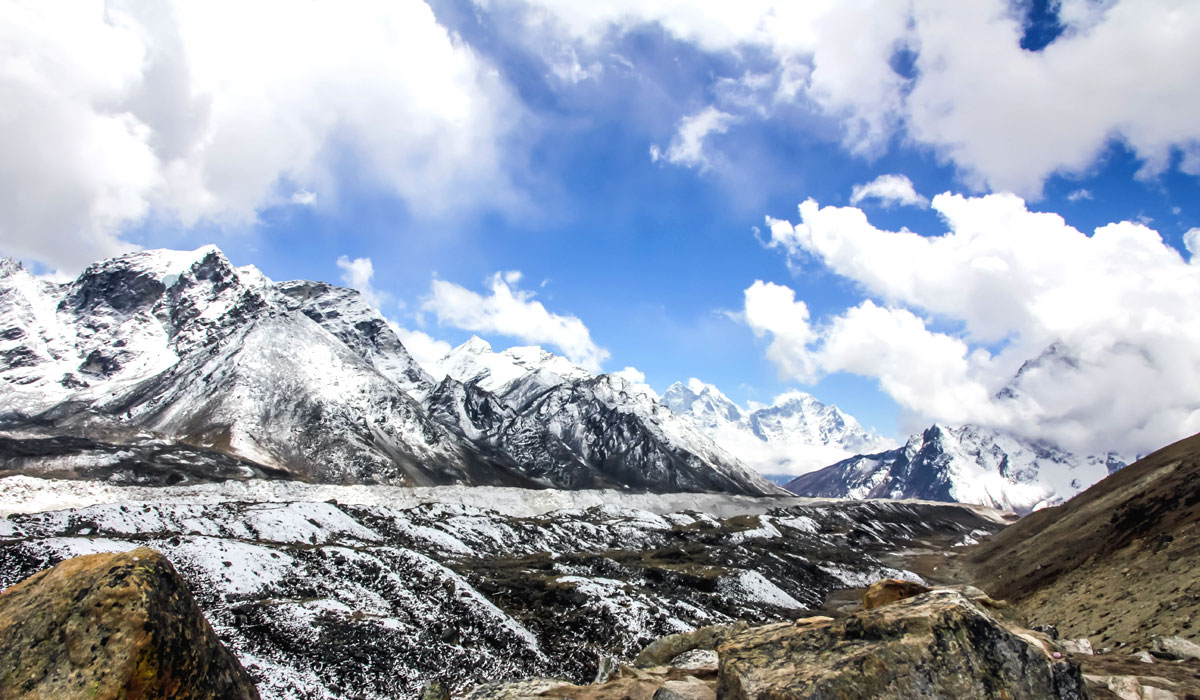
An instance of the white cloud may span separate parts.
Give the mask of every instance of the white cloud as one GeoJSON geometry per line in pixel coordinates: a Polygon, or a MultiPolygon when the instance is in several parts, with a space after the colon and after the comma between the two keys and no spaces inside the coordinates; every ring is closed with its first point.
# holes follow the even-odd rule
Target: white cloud
{"type": "Polygon", "coordinates": [[[298,190],[292,194],[289,200],[291,203],[304,206],[314,206],[317,201],[317,196],[315,192],[304,190],[298,190]]]}
{"type": "Polygon", "coordinates": [[[1192,264],[1200,264],[1200,228],[1193,228],[1183,234],[1183,242],[1186,249],[1190,254],[1190,259],[1192,264]]]}
{"type": "Polygon", "coordinates": [[[680,120],[677,129],[665,153],[656,145],[652,145],[650,149],[651,160],[656,162],[662,158],[673,164],[698,168],[702,171],[707,170],[711,165],[709,157],[705,153],[705,142],[709,135],[726,133],[730,125],[737,121],[736,117],[710,106],[695,114],[687,116],[680,120]]]}
{"type": "MultiPolygon", "coordinates": [[[[875,229],[860,209],[822,207],[810,200],[800,205],[800,223],[770,220],[770,245],[786,252],[795,265],[818,263],[861,287],[865,301],[816,322],[788,287],[758,281],[746,290],[744,317],[755,333],[771,338],[766,353],[783,375],[810,383],[828,373],[850,372],[874,378],[915,421],[974,422],[1058,442],[1068,449],[1143,452],[1200,430],[1200,306],[1200,266],[1190,265],[1152,229],[1130,222],[1108,224],[1088,236],[1066,225],[1057,214],[1032,212],[1014,194],[972,198],[943,193],[931,202],[946,222],[950,232],[933,237],[875,229]]],[[[1184,240],[1188,246],[1200,244],[1197,233],[1184,240]]]]}
{"type": "Polygon", "coordinates": [[[406,329],[395,324],[390,324],[411,356],[436,380],[440,381],[445,376],[445,372],[438,363],[453,348],[448,342],[436,339],[423,331],[406,329]]]}
{"type": "Polygon", "coordinates": [[[439,324],[479,333],[495,333],[519,339],[524,343],[552,345],[573,362],[591,371],[599,371],[602,364],[609,356],[609,352],[594,343],[587,328],[578,317],[549,312],[535,297],[535,293],[514,287],[521,277],[519,271],[494,274],[488,282],[490,294],[485,296],[450,282],[434,278],[429,294],[422,299],[421,310],[435,314],[439,324]]]}
{"type": "Polygon", "coordinates": [[[284,0],[138,3],[88,1],[66,5],[8,0],[0,14],[0,172],[0,238],[5,252],[68,270],[134,246],[121,235],[151,213],[190,226],[202,220],[219,223],[253,221],[261,208],[288,203],[294,191],[336,195],[334,163],[348,153],[364,181],[404,200],[418,215],[434,215],[466,205],[505,206],[514,195],[506,175],[506,142],[521,117],[521,107],[490,66],[441,26],[423,0],[370,0],[346,5],[288,2],[284,0]]]}
{"type": "Polygon", "coordinates": [[[641,384],[645,382],[645,374],[634,367],[628,366],[621,370],[611,373],[612,374],[620,377],[633,384],[641,384]]]}
{"type": "Polygon", "coordinates": [[[782,100],[810,108],[841,123],[845,147],[858,154],[881,150],[898,130],[957,166],[971,186],[1039,196],[1043,181],[1054,172],[1081,173],[1093,165],[1113,140],[1122,141],[1144,161],[1144,175],[1152,175],[1168,166],[1176,148],[1184,171],[1200,175],[1200,122],[1190,117],[1200,110],[1200,42],[1200,4],[1166,0],[1066,0],[1058,5],[1066,31],[1040,53],[1023,50],[1021,18],[1010,0],[873,2],[762,0],[677,2],[673,0],[618,0],[602,3],[582,3],[571,0],[489,0],[488,5],[506,4],[527,7],[540,27],[553,27],[559,35],[597,53],[611,37],[654,25],[678,40],[731,58],[732,75],[718,76],[718,100],[716,107],[738,117],[772,114],[772,106],[782,100]],[[753,56],[758,70],[765,55],[773,64],[773,91],[722,82],[721,77],[738,81],[750,64],[742,56],[753,56]],[[892,67],[899,51],[912,55],[913,75],[899,75],[892,67]]]}
{"type": "Polygon", "coordinates": [[[868,183],[853,186],[850,204],[856,205],[867,199],[877,199],[884,207],[889,207],[895,204],[910,206],[928,207],[929,203],[928,199],[916,192],[912,182],[907,176],[900,174],[885,174],[868,183]]]}
{"type": "Polygon", "coordinates": [[[1093,199],[1093,195],[1090,190],[1084,188],[1083,188],[1070,192],[1067,196],[1068,201],[1074,202],[1093,199]]]}
{"type": "Polygon", "coordinates": [[[345,255],[341,255],[336,262],[337,266],[342,270],[341,279],[344,284],[360,292],[364,300],[377,310],[381,310],[390,297],[390,295],[374,288],[373,283],[374,270],[372,260],[368,257],[350,259],[345,255]]]}

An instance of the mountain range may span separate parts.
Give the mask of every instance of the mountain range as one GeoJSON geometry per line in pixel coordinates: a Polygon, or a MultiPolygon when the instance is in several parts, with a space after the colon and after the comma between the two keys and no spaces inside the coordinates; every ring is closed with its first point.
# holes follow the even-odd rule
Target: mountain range
{"type": "Polygon", "coordinates": [[[509,353],[527,364],[502,378],[496,366],[484,381],[485,365],[495,354],[471,344],[459,349],[461,380],[450,375],[437,382],[413,360],[385,319],[352,290],[307,281],[273,282],[252,267],[235,268],[218,249],[209,247],[189,252],[147,250],[93,264],[71,283],[55,284],[37,278],[11,260],[0,266],[0,418],[9,432],[37,428],[110,441],[145,434],[240,458],[303,479],[321,482],[423,485],[463,483],[565,488],[612,487],[666,491],[719,491],[750,494],[778,493],[778,489],[620,376],[554,371],[563,363],[549,353],[509,353]]]}
{"type": "Polygon", "coordinates": [[[13,260],[0,260],[0,426],[8,439],[3,464],[8,471],[45,472],[36,455],[55,451],[57,475],[70,463],[87,463],[90,479],[100,474],[155,483],[198,478],[197,464],[221,464],[224,473],[264,474],[325,483],[480,484],[562,488],[619,488],[660,491],[716,491],[760,495],[782,492],[760,474],[802,474],[786,486],[800,495],[958,500],[1026,511],[1068,497],[1124,463],[1115,455],[1081,457],[974,426],[934,427],[901,446],[864,428],[853,417],[800,391],[785,393],[768,406],[739,407],[716,387],[694,379],[673,384],[661,395],[621,374],[595,374],[539,347],[514,347],[497,353],[481,338],[471,338],[428,368],[413,359],[388,321],[355,290],[312,281],[273,282],[252,266],[237,267],[210,245],[194,251],[145,250],[93,264],[72,282],[61,284],[36,277],[13,260]],[[152,476],[139,455],[182,451],[191,467],[152,476]],[[78,440],[64,459],[61,446],[19,442],[66,437],[78,440]]]}

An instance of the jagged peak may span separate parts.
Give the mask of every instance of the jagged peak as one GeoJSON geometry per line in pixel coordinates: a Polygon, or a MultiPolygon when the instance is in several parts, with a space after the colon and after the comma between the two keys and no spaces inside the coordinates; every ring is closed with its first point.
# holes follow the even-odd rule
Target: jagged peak
{"type": "Polygon", "coordinates": [[[22,263],[11,257],[0,257],[0,278],[5,277],[22,272],[27,272],[22,263]]]}
{"type": "Polygon", "coordinates": [[[490,343],[477,335],[472,335],[468,340],[451,350],[447,356],[465,354],[490,354],[494,352],[490,343]]]}

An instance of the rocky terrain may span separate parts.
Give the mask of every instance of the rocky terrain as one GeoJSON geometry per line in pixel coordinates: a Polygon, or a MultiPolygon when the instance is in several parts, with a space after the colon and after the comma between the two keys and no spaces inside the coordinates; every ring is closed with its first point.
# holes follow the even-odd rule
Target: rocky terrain
{"type": "MultiPolygon", "coordinates": [[[[439,502],[403,508],[342,502],[231,502],[227,497],[189,502],[176,496],[139,504],[129,498],[133,493],[194,491],[212,496],[217,486],[126,488],[123,502],[47,512],[15,513],[0,521],[0,586],[8,586],[48,566],[77,555],[150,546],[164,553],[187,582],[220,639],[239,657],[264,698],[413,697],[434,679],[456,691],[483,681],[548,676],[586,684],[610,658],[630,660],[657,637],[740,620],[758,624],[807,616],[822,606],[830,591],[863,586],[882,576],[920,577],[896,566],[895,554],[914,551],[936,552],[1001,528],[997,515],[960,505],[882,501],[858,503],[752,499],[754,510],[734,515],[740,500],[728,496],[723,518],[696,511],[655,512],[608,505],[518,517],[473,506],[439,502]]],[[[663,506],[679,504],[666,495],[663,506]]]]}

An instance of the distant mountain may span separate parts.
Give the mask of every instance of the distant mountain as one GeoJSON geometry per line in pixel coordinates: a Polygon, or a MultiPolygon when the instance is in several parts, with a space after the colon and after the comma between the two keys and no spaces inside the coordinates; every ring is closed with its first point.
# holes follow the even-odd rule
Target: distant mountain
{"type": "Polygon", "coordinates": [[[1024,512],[1062,502],[1125,465],[1125,461],[1116,454],[1080,456],[976,426],[946,427],[935,425],[920,434],[912,436],[903,447],[871,454],[858,455],[796,478],[786,484],[785,488],[799,495],[857,498],[910,498],[971,503],[1024,512]]]}
{"type": "Polygon", "coordinates": [[[681,490],[714,490],[756,493],[783,493],[755,472],[746,469],[734,455],[718,447],[709,437],[656,401],[657,397],[645,387],[613,374],[594,375],[560,357],[533,347],[512,348],[496,354],[484,340],[474,337],[450,352],[438,366],[447,377],[426,400],[431,412],[446,425],[501,454],[513,455],[533,478],[576,488],[605,486],[638,487],[648,479],[681,490]]]}
{"type": "Polygon", "coordinates": [[[773,405],[748,411],[739,407],[716,387],[693,378],[686,383],[675,383],[664,392],[660,402],[758,471],[765,474],[800,473],[817,469],[859,453],[880,451],[895,447],[894,442],[865,430],[855,419],[834,406],[824,404],[809,394],[795,391],[780,396],[773,405]]]}
{"type": "Polygon", "coordinates": [[[193,251],[145,251],[93,264],[72,282],[60,285],[39,280],[10,259],[0,264],[0,422],[11,431],[36,426],[38,438],[56,434],[114,443],[126,434],[148,435],[226,454],[299,478],[324,482],[430,484],[458,483],[566,487],[590,486],[661,490],[710,490],[757,494],[777,489],[698,433],[686,431],[672,413],[636,392],[619,377],[592,375],[540,349],[515,349],[498,354],[468,343],[446,361],[451,376],[439,383],[414,361],[384,318],[355,291],[312,281],[272,282],[252,267],[236,268],[212,246],[193,251]]]}

